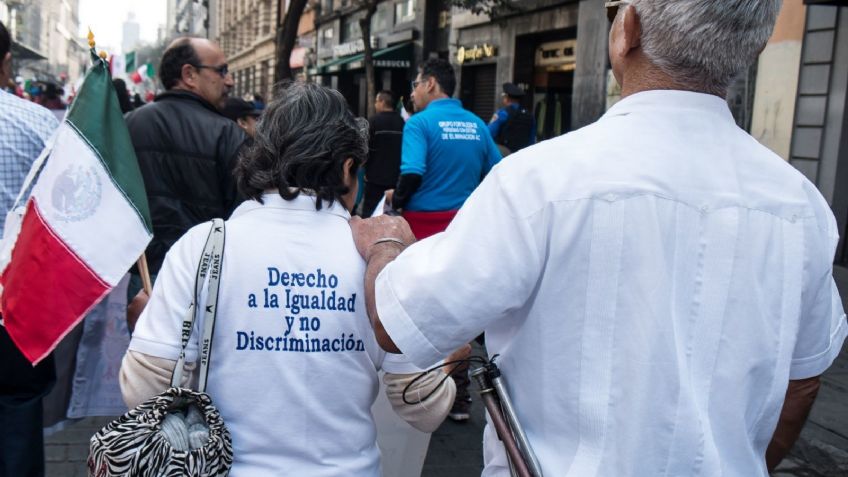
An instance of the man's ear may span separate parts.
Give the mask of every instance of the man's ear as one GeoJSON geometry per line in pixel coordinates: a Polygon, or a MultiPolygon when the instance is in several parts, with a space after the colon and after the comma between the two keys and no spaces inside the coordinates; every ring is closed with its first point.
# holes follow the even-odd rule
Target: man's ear
{"type": "Polygon", "coordinates": [[[181,80],[186,86],[196,87],[196,77],[198,72],[193,66],[188,64],[183,64],[181,70],[181,80]]]}
{"type": "Polygon", "coordinates": [[[427,78],[427,89],[428,93],[435,93],[437,88],[439,88],[439,86],[434,76],[431,76],[427,78]]]}
{"type": "Polygon", "coordinates": [[[641,22],[637,10],[631,5],[627,5],[622,13],[621,24],[623,32],[623,40],[628,52],[641,46],[641,22]]]}

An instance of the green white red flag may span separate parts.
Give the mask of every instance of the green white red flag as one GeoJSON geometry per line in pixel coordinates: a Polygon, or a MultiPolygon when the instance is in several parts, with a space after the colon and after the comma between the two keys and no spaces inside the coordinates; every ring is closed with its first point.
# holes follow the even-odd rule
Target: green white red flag
{"type": "Polygon", "coordinates": [[[152,237],[152,228],[143,182],[128,132],[121,113],[106,62],[97,57],[71,108],[41,159],[34,164],[30,176],[37,178],[25,206],[21,205],[8,217],[0,258],[2,294],[0,298],[0,311],[8,334],[25,356],[34,364],[46,357],[69,331],[116,285],[143,252],[152,237]]]}

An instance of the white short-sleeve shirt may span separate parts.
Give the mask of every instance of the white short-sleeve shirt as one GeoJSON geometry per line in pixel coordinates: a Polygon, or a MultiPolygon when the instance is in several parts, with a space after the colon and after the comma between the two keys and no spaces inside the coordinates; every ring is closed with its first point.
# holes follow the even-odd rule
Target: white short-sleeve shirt
{"type": "MultiPolygon", "coordinates": [[[[767,476],[764,455],[778,419],[788,381],[822,374],[839,352],[846,335],[846,320],[831,272],[837,237],[834,217],[821,195],[807,179],[736,126],[724,100],[714,96],[680,91],[650,91],[626,97],[595,124],[511,155],[487,177],[445,232],[414,244],[378,276],[377,309],[387,332],[406,355],[420,364],[441,356],[485,330],[489,354],[500,354],[499,362],[519,416],[547,476],[767,476]]],[[[489,425],[485,437],[486,476],[509,476],[501,446],[489,425]]]]}
{"type": "MultiPolygon", "coordinates": [[[[314,198],[302,195],[288,202],[275,193],[263,195],[264,205],[252,200],[241,205],[226,223],[225,249],[217,318],[215,324],[207,390],[230,431],[234,450],[233,477],[274,477],[292,475],[337,477],[341,475],[380,476],[380,461],[371,409],[378,390],[378,369],[400,374],[417,370],[401,357],[389,360],[377,344],[365,308],[363,287],[365,266],[353,243],[347,211],[337,203],[316,212],[314,198]]],[[[129,349],[149,355],[176,360],[180,350],[180,329],[193,292],[196,271],[209,229],[209,223],[194,227],[169,250],[150,301],[137,325],[129,349]]],[[[197,328],[186,353],[189,363],[197,358],[197,328]]]]}

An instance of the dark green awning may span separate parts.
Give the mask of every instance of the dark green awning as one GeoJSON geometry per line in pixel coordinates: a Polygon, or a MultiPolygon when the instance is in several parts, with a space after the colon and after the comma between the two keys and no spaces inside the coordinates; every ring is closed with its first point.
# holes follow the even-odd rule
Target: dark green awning
{"type": "MultiPolygon", "coordinates": [[[[377,68],[395,68],[406,69],[412,67],[413,49],[413,45],[410,41],[375,51],[373,55],[375,66],[377,68]]],[[[334,74],[344,70],[350,71],[364,68],[364,53],[358,54],[336,59],[318,66],[315,74],[334,74]]]]}

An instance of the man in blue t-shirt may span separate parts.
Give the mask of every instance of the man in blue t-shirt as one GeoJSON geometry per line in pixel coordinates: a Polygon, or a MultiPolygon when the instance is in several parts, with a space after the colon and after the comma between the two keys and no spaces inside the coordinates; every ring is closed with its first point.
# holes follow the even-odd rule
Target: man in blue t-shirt
{"type": "MultiPolygon", "coordinates": [[[[459,209],[491,169],[502,157],[485,123],[477,116],[463,108],[459,100],[452,99],[456,84],[453,67],[446,60],[430,59],[420,67],[418,76],[412,84],[412,99],[417,113],[406,122],[403,132],[400,178],[393,194],[386,194],[392,206],[403,213],[417,239],[422,239],[445,230],[459,209]]],[[[457,421],[469,420],[470,414],[469,380],[466,365],[457,367],[451,374],[456,382],[456,399],[447,417],[457,421]]]]}
{"type": "Polygon", "coordinates": [[[487,126],[480,118],[463,108],[459,100],[451,99],[456,83],[453,67],[446,60],[432,59],[421,65],[417,78],[412,84],[412,99],[417,113],[408,120],[404,129],[399,183],[392,197],[392,207],[403,211],[417,237],[422,238],[442,230],[494,165],[501,160],[501,155],[490,134],[487,126]]]}

